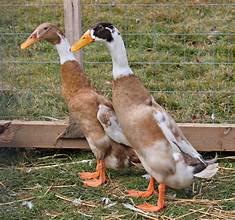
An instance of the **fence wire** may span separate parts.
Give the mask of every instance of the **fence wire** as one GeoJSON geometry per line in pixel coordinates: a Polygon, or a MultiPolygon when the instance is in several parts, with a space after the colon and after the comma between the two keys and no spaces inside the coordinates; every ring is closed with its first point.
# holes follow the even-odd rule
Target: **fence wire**
{"type": "MultiPolygon", "coordinates": [[[[164,0],[154,1],[100,1],[81,1],[82,11],[82,26],[84,31],[97,22],[104,21],[114,23],[121,32],[125,42],[131,67],[149,89],[157,101],[163,106],[180,122],[221,123],[234,123],[235,89],[233,66],[234,68],[234,17],[233,12],[235,8],[233,1],[203,1],[199,0],[183,1],[168,1],[164,0]]],[[[63,0],[38,0],[32,1],[26,0],[0,1],[0,119],[45,120],[49,117],[61,119],[68,115],[66,106],[60,94],[60,72],[57,51],[47,43],[42,42],[25,51],[19,50],[19,45],[40,23],[48,21],[57,24],[62,30],[64,25],[63,0]]],[[[109,97],[111,96],[111,59],[107,49],[102,45],[94,44],[84,49],[84,58],[85,70],[92,82],[109,97]]]]}

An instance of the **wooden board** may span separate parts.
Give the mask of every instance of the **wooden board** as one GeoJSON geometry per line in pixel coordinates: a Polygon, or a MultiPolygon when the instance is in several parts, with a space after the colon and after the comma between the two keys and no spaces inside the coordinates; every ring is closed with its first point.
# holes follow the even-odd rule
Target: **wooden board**
{"type": "MultiPolygon", "coordinates": [[[[56,144],[56,139],[59,134],[65,129],[67,125],[63,122],[56,122],[34,121],[12,121],[12,125],[8,128],[13,131],[14,134],[12,139],[10,142],[2,141],[1,136],[4,136],[4,133],[0,135],[0,147],[16,147],[27,148],[31,147],[40,148],[70,148],[89,149],[87,142],[83,139],[68,139],[60,141],[56,144]]],[[[0,125],[5,123],[7,121],[0,121],[0,125]]]]}
{"type": "MultiPolygon", "coordinates": [[[[12,121],[11,125],[8,128],[4,133],[0,134],[0,147],[20,147],[27,148],[31,147],[40,148],[67,148],[86,149],[90,149],[85,139],[67,139],[59,142],[55,144],[56,137],[64,130],[67,125],[65,122],[58,121],[56,122],[34,121],[12,121]],[[4,138],[5,134],[10,134],[11,139],[6,141],[4,138]]],[[[235,151],[235,124],[199,124],[183,123],[179,125],[185,135],[195,148],[200,151],[235,151]]],[[[0,121],[0,125],[4,124],[9,121],[0,121]]]]}

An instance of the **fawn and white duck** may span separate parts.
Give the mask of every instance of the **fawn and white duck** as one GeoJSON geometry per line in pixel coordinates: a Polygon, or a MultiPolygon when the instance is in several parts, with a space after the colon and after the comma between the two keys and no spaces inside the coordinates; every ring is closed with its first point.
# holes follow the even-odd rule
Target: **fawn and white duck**
{"type": "MultiPolygon", "coordinates": [[[[96,172],[86,172],[80,173],[80,177],[85,180],[85,185],[93,187],[96,187],[106,182],[105,167],[109,167],[115,169],[119,169],[132,164],[129,162],[138,162],[138,159],[135,153],[131,148],[121,144],[123,142],[117,142],[108,136],[102,126],[106,127],[108,123],[115,127],[119,128],[117,120],[110,122],[109,120],[111,116],[115,118],[115,114],[113,110],[112,103],[99,92],[95,88],[88,79],[82,70],[78,62],[73,54],[70,50],[70,44],[60,29],[52,23],[43,23],[36,28],[24,43],[21,44],[21,49],[25,49],[35,43],[44,40],[55,46],[60,57],[62,84],[62,94],[68,106],[71,117],[73,118],[76,124],[78,124],[97,160],[96,172]]],[[[117,131],[118,134],[120,132],[120,128],[117,131]]]]}
{"type": "MultiPolygon", "coordinates": [[[[118,120],[128,142],[135,150],[141,162],[145,169],[152,177],[148,189],[146,196],[153,194],[153,179],[157,180],[159,184],[159,193],[158,202],[156,206],[147,203],[137,206],[146,211],[160,211],[164,206],[165,185],[175,189],[179,189],[187,187],[193,182],[194,177],[209,178],[216,174],[218,169],[215,160],[208,161],[204,160],[200,154],[196,151],[186,138],[172,117],[159,105],[155,101],[148,91],[134,74],[128,63],[125,45],[118,29],[110,23],[100,23],[88,30],[80,39],[80,40],[71,47],[71,51],[76,51],[92,42],[104,42],[107,46],[110,52],[112,58],[113,68],[112,72],[113,78],[112,92],[114,109],[118,120]]],[[[138,195],[138,191],[133,191],[128,194],[135,196],[138,195]]]]}

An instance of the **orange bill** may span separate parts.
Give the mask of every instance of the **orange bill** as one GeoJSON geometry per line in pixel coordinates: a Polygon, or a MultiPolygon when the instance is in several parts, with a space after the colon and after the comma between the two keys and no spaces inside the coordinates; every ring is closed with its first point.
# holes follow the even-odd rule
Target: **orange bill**
{"type": "Polygon", "coordinates": [[[89,29],[87,32],[85,32],[78,42],[74,43],[71,48],[71,52],[74,52],[79,50],[89,44],[95,40],[91,37],[91,33],[89,29]]]}
{"type": "Polygon", "coordinates": [[[31,35],[26,41],[21,44],[21,49],[25,49],[32,45],[33,44],[39,41],[39,38],[36,37],[36,35],[31,35]]]}

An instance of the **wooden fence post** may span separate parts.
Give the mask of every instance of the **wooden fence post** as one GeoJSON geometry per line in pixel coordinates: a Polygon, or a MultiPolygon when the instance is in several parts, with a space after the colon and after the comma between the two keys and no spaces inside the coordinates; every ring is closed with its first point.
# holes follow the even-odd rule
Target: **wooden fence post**
{"type": "MultiPolygon", "coordinates": [[[[77,40],[79,39],[82,33],[81,11],[81,7],[80,0],[64,0],[64,15],[65,35],[67,39],[68,39],[70,44],[72,44],[77,40]]],[[[75,55],[79,62],[83,70],[83,58],[82,51],[79,52],[75,54],[75,55]]]]}

